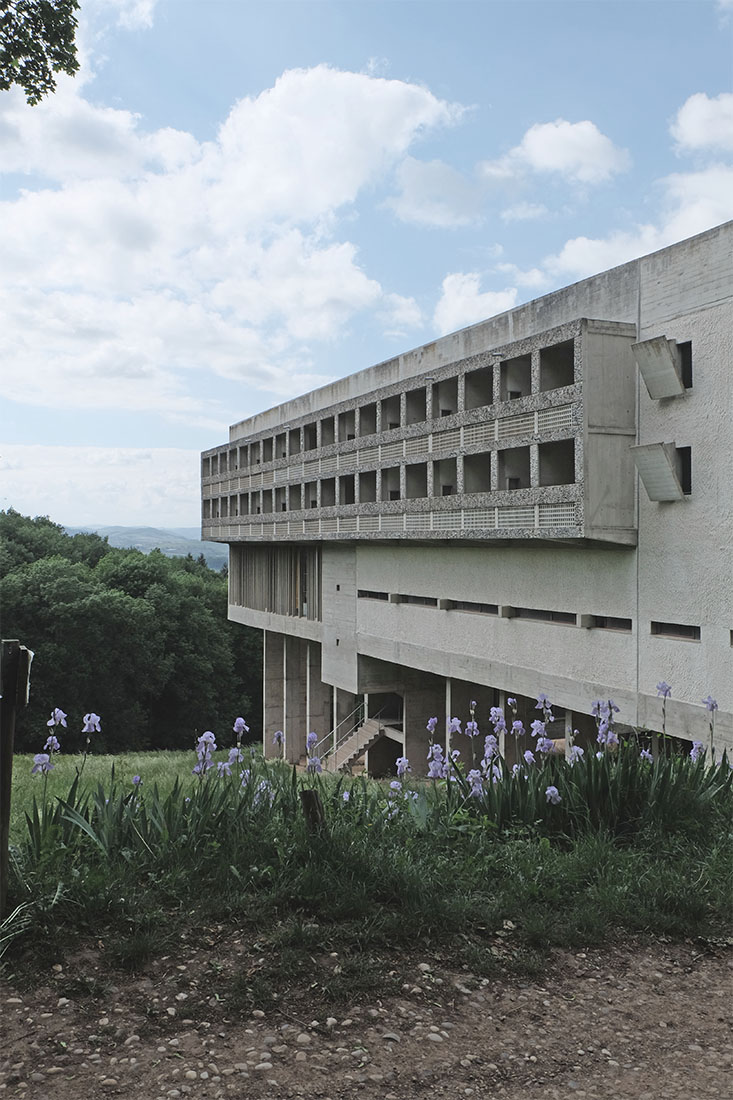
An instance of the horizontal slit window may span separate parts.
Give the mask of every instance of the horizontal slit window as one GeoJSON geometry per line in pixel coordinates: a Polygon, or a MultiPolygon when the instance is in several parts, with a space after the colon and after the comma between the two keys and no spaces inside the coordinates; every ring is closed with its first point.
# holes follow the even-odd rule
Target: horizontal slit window
{"type": "Polygon", "coordinates": [[[432,607],[437,607],[438,603],[437,598],[414,595],[400,595],[399,600],[401,603],[432,607]]]}
{"type": "Polygon", "coordinates": [[[701,628],[698,626],[694,626],[686,624],[659,622],[651,621],[651,634],[661,636],[686,640],[700,640],[701,634],[701,628]]]}
{"type": "Polygon", "coordinates": [[[562,611],[518,607],[514,607],[512,617],[517,618],[538,621],[561,623],[568,625],[576,625],[577,619],[576,614],[562,611]]]}
{"type": "Polygon", "coordinates": [[[628,618],[612,616],[596,615],[582,616],[581,625],[586,625],[592,628],[626,632],[632,632],[632,620],[628,618]]]}
{"type": "Polygon", "coordinates": [[[498,615],[498,605],[494,604],[472,602],[470,601],[456,601],[450,600],[448,604],[449,609],[462,612],[479,614],[498,615]]]}
{"type": "Polygon", "coordinates": [[[387,601],[389,597],[387,592],[368,590],[358,590],[358,598],[363,599],[367,599],[387,601]]]}

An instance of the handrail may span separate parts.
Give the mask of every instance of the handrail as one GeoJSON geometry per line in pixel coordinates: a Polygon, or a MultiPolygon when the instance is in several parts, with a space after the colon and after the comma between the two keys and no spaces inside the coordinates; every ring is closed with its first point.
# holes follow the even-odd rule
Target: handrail
{"type": "Polygon", "coordinates": [[[336,736],[337,730],[346,723],[351,721],[358,713],[360,717],[349,729],[348,736],[360,725],[363,720],[363,714],[365,707],[364,703],[360,702],[349,715],[340,722],[326,735],[315,745],[313,755],[323,758],[336,749],[343,740],[334,744],[330,744],[321,755],[320,748],[327,742],[332,742],[336,736]]]}
{"type": "Polygon", "coordinates": [[[325,755],[329,755],[330,752],[337,753],[340,748],[349,740],[366,721],[379,721],[387,707],[386,705],[378,711],[376,715],[365,716],[362,722],[357,723],[345,734],[336,743],[325,755]]]}

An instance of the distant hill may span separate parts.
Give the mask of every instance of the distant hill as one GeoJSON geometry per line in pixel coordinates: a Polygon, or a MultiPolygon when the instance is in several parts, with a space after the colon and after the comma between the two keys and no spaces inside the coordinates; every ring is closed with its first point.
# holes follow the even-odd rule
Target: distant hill
{"type": "Polygon", "coordinates": [[[209,567],[215,570],[219,570],[228,563],[228,547],[224,544],[202,541],[198,528],[159,529],[150,527],[103,526],[89,527],[64,527],[65,531],[70,535],[85,532],[92,532],[107,537],[110,545],[119,548],[134,548],[146,553],[157,548],[168,557],[185,556],[190,553],[195,558],[203,553],[209,567]]]}

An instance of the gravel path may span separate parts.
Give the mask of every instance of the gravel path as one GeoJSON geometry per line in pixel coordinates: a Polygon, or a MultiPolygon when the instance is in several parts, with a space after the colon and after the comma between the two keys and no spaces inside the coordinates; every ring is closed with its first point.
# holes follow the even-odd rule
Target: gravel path
{"type": "Polygon", "coordinates": [[[0,1094],[37,1100],[96,1100],[101,1097],[133,1097],[149,1100],[252,1098],[336,1100],[358,1096],[394,1100],[433,1096],[535,1100],[562,1098],[609,1100],[725,1100],[733,1095],[731,1036],[732,952],[722,948],[708,951],[691,944],[673,945],[643,940],[622,948],[556,954],[551,971],[538,980],[497,981],[449,971],[429,957],[415,964],[400,996],[303,1018],[301,997],[297,1014],[289,1012],[285,996],[277,1013],[252,1012],[238,1018],[215,994],[202,1002],[201,959],[190,957],[160,959],[144,977],[110,975],[101,995],[60,996],[71,975],[100,975],[100,960],[91,956],[51,968],[44,984],[21,992],[5,983],[2,994],[2,1052],[0,1094]]]}

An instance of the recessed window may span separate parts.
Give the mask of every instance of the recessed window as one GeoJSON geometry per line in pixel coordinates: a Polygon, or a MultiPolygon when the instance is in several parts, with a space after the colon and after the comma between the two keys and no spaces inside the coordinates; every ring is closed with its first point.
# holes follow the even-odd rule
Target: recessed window
{"type": "Polygon", "coordinates": [[[690,495],[692,491],[692,476],[691,453],[691,447],[677,447],[676,451],[678,467],[678,476],[682,491],[686,495],[690,495]]]}
{"type": "Polygon", "coordinates": [[[358,590],[358,598],[365,599],[370,599],[384,601],[388,601],[389,596],[387,592],[371,590],[358,590]]]}
{"type": "Polygon", "coordinates": [[[498,452],[498,486],[500,490],[526,488],[530,487],[530,447],[520,447],[503,449],[498,452]]]}
{"type": "Polygon", "coordinates": [[[434,419],[453,415],[457,412],[458,402],[458,378],[454,377],[433,384],[432,401],[432,415],[434,419]]]}
{"type": "Polygon", "coordinates": [[[494,604],[481,603],[468,601],[461,601],[451,600],[446,602],[448,603],[448,609],[461,612],[478,614],[493,615],[498,615],[498,605],[494,604]]]}
{"type": "Polygon", "coordinates": [[[677,343],[677,347],[679,358],[679,362],[682,381],[686,389],[692,388],[693,382],[692,345],[691,341],[677,343]]]}
{"type": "Polygon", "coordinates": [[[433,481],[434,485],[433,492],[433,496],[449,496],[454,494],[456,490],[456,460],[453,458],[433,462],[433,481]]]}
{"type": "Polygon", "coordinates": [[[562,611],[520,607],[514,607],[512,617],[516,618],[547,622],[559,623],[567,625],[576,625],[577,619],[576,614],[562,611]]]}
{"type": "Polygon", "coordinates": [[[540,391],[548,391],[574,384],[574,340],[570,340],[540,350],[540,391]]]}
{"type": "Polygon", "coordinates": [[[381,498],[383,501],[400,500],[400,467],[391,467],[382,470],[381,477],[381,498]]]}
{"type": "Polygon", "coordinates": [[[283,458],[287,457],[287,433],[283,432],[275,437],[275,458],[283,458]]]}
{"type": "Polygon", "coordinates": [[[301,434],[300,429],[292,429],[289,433],[289,453],[291,456],[301,452],[301,434]]]}
{"type": "Polygon", "coordinates": [[[359,411],[359,436],[368,436],[376,433],[376,419],[377,407],[375,402],[362,407],[359,411]]]}
{"type": "Polygon", "coordinates": [[[437,598],[424,596],[412,595],[400,595],[399,602],[407,604],[430,607],[437,607],[438,603],[437,598]]]}
{"type": "Polygon", "coordinates": [[[339,480],[339,503],[342,505],[351,505],[355,503],[355,475],[342,475],[339,480]]]}
{"type": "Polygon", "coordinates": [[[391,397],[383,399],[381,403],[381,428],[382,432],[396,429],[400,427],[400,395],[395,395],[391,397]]]}
{"type": "Polygon", "coordinates": [[[500,364],[501,400],[512,400],[531,394],[531,354],[521,356],[506,360],[500,364]]]}
{"type": "Polygon", "coordinates": [[[368,471],[359,474],[359,497],[361,503],[376,501],[376,471],[368,471]]]}
{"type": "Polygon", "coordinates": [[[315,422],[303,426],[304,450],[307,451],[315,449],[317,445],[317,427],[315,422]]]}
{"type": "Polygon", "coordinates": [[[548,443],[540,444],[538,448],[539,456],[539,481],[541,486],[574,484],[575,480],[575,453],[574,440],[570,439],[548,443]]]}
{"type": "Polygon", "coordinates": [[[465,409],[469,410],[490,405],[493,400],[493,366],[488,366],[466,373],[464,381],[465,409]]]}
{"type": "Polygon", "coordinates": [[[355,438],[355,411],[351,410],[338,415],[338,438],[340,442],[347,441],[355,438]]]}
{"type": "Polygon", "coordinates": [[[325,508],[334,506],[336,502],[336,491],[335,478],[328,478],[321,481],[321,506],[325,508]]]}
{"type": "Polygon", "coordinates": [[[333,444],[335,440],[335,432],[334,417],[332,416],[320,421],[321,429],[321,446],[324,447],[333,444]]]}
{"type": "Polygon", "coordinates": [[[465,455],[464,460],[464,492],[468,494],[479,493],[487,493],[491,491],[491,456],[487,453],[472,455],[465,455]]]}
{"type": "Polygon", "coordinates": [[[628,618],[610,616],[590,615],[591,622],[590,625],[594,628],[616,631],[627,632],[631,632],[632,628],[632,620],[628,618]]]}
{"type": "Polygon", "coordinates": [[[262,441],[262,459],[263,463],[272,461],[273,457],[273,438],[269,438],[262,441]]]}
{"type": "Polygon", "coordinates": [[[408,391],[406,395],[406,424],[409,425],[426,421],[426,389],[423,387],[412,391],[408,391]]]}
{"type": "Polygon", "coordinates": [[[426,463],[414,463],[406,466],[406,495],[408,499],[417,499],[427,497],[427,467],[426,463]]]}
{"type": "Polygon", "coordinates": [[[651,634],[661,636],[683,640],[689,640],[700,641],[701,631],[700,626],[694,626],[686,624],[651,621],[651,634]]]}

